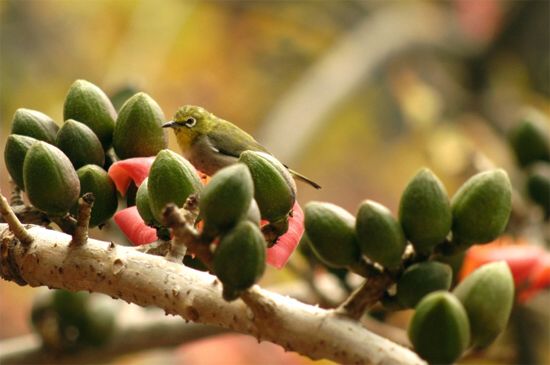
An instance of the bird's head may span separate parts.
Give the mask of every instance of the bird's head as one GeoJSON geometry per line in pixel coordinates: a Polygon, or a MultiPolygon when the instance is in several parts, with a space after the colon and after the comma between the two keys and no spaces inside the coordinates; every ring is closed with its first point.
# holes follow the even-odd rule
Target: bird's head
{"type": "Polygon", "coordinates": [[[176,113],[172,121],[167,122],[162,125],[163,128],[171,128],[174,130],[178,143],[183,150],[187,149],[196,138],[207,133],[209,129],[212,119],[212,114],[203,108],[198,106],[186,105],[179,108],[176,113]]]}

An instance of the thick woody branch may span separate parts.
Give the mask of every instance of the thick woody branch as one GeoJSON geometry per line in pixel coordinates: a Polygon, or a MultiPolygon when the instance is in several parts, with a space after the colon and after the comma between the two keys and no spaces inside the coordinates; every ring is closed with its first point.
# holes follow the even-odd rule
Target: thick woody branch
{"type": "Polygon", "coordinates": [[[221,285],[214,276],[170,262],[161,257],[145,254],[128,247],[120,246],[111,247],[110,243],[91,239],[82,247],[69,247],[71,236],[34,226],[27,231],[35,240],[28,248],[14,239],[6,224],[0,224],[1,249],[0,266],[2,277],[8,280],[19,278],[18,283],[33,286],[50,286],[74,291],[85,290],[102,293],[143,306],[158,306],[170,314],[179,315],[188,320],[230,329],[279,344],[288,350],[296,351],[315,359],[324,358],[346,364],[424,364],[415,353],[367,330],[357,322],[337,315],[332,311],[305,304],[260,288],[256,286],[247,293],[247,304],[239,300],[229,303],[223,300],[221,285]]]}

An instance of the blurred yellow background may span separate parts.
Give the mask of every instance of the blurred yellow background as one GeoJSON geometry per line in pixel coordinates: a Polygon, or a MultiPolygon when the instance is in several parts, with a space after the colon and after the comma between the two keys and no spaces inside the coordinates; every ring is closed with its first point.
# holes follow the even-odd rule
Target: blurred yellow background
{"type": "MultiPolygon", "coordinates": [[[[145,91],[160,104],[168,121],[181,104],[198,104],[248,131],[290,166],[323,185],[320,191],[299,184],[299,201],[321,200],[339,204],[353,213],[364,198],[379,201],[395,213],[402,189],[418,169],[427,165],[445,182],[450,194],[477,169],[496,164],[514,173],[516,164],[503,136],[524,106],[534,106],[549,114],[549,10],[547,1],[517,2],[489,0],[477,1],[304,1],[52,0],[0,1],[0,144],[4,147],[14,111],[21,107],[40,110],[61,124],[64,98],[74,79],[88,79],[112,96],[122,90],[145,91]]],[[[28,332],[27,315],[34,289],[15,287],[13,283],[0,282],[0,339],[28,332]]],[[[2,158],[0,187],[3,193],[9,192],[8,175],[2,158]]],[[[172,133],[169,147],[178,151],[172,133]]]]}

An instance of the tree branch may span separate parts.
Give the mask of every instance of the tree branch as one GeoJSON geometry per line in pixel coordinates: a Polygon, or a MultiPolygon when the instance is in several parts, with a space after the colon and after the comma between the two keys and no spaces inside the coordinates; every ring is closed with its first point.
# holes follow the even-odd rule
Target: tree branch
{"type": "Polygon", "coordinates": [[[85,290],[102,293],[143,306],[153,305],[162,308],[169,314],[179,315],[188,320],[227,328],[279,344],[288,350],[296,351],[315,359],[325,358],[342,363],[355,364],[420,364],[424,363],[415,353],[367,330],[357,322],[337,315],[333,311],[317,308],[254,286],[246,295],[246,304],[239,300],[229,303],[222,299],[221,286],[215,277],[168,261],[161,257],[145,254],[128,247],[120,246],[109,248],[110,243],[91,239],[83,247],[68,247],[71,237],[62,233],[34,226],[27,231],[35,240],[29,247],[23,246],[8,229],[7,224],[0,224],[1,251],[0,270],[3,278],[17,282],[22,285],[39,286],[45,285],[74,291],[85,290]]]}

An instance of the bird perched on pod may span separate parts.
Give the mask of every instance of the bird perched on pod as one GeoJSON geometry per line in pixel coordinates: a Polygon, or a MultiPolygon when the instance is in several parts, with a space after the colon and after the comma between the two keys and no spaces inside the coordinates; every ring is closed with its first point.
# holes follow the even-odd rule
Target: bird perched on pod
{"type": "Polygon", "coordinates": [[[205,239],[209,241],[219,233],[227,231],[233,227],[246,216],[249,210],[254,192],[254,186],[250,172],[246,165],[239,163],[224,168],[218,171],[212,178],[200,194],[199,205],[200,214],[204,222],[202,234],[205,239]]]}
{"type": "Polygon", "coordinates": [[[117,210],[118,202],[115,185],[105,170],[98,166],[93,164],[88,164],[78,169],[77,174],[80,181],[80,195],[90,192],[93,193],[95,199],[92,209],[89,223],[90,227],[94,227],[103,223],[112,217],[117,210]]]}
{"type": "Polygon", "coordinates": [[[25,108],[17,109],[13,117],[11,129],[11,134],[25,135],[51,144],[55,144],[56,137],[59,127],[52,118],[41,112],[25,108]]]}
{"type": "Polygon", "coordinates": [[[406,238],[411,242],[416,252],[429,254],[436,245],[443,242],[451,230],[452,220],[452,214],[449,199],[446,191],[440,180],[435,176],[431,170],[425,168],[420,170],[408,184],[401,197],[399,209],[399,220],[406,238]]]}
{"type": "Polygon", "coordinates": [[[462,303],[468,315],[470,323],[472,346],[480,348],[485,347],[492,343],[499,334],[506,328],[512,309],[514,298],[514,281],[510,270],[506,262],[500,261],[487,264],[480,267],[468,276],[454,289],[453,293],[462,303]]]}
{"type": "Polygon", "coordinates": [[[432,292],[440,290],[449,290],[452,280],[452,270],[449,265],[435,261],[426,261],[418,263],[412,265],[405,270],[397,282],[397,299],[402,306],[410,308],[414,308],[423,297],[432,292]]]}
{"type": "Polygon", "coordinates": [[[145,93],[139,92],[131,97],[124,103],[119,112],[115,124],[113,138],[113,147],[116,153],[121,159],[125,159],[135,157],[141,157],[154,156],[161,150],[167,148],[167,133],[161,127],[165,119],[164,113],[155,100],[145,93]]]}
{"type": "Polygon", "coordinates": [[[452,230],[453,234],[453,241],[460,245],[467,246],[476,243],[486,243],[494,240],[503,232],[508,222],[512,207],[512,190],[510,181],[506,172],[501,169],[495,169],[474,175],[460,187],[453,197],[451,202],[453,218],[452,230]]]}
{"type": "Polygon", "coordinates": [[[223,284],[223,296],[225,300],[229,301],[237,299],[242,292],[256,283],[263,274],[265,270],[266,252],[266,243],[260,230],[256,225],[249,221],[244,220],[239,223],[233,229],[223,236],[214,254],[213,265],[213,270],[216,275],[223,284]]]}
{"type": "Polygon", "coordinates": [[[147,185],[150,207],[155,219],[162,223],[162,211],[168,203],[174,203],[181,208],[189,195],[200,192],[202,185],[195,169],[188,161],[179,155],[167,149],[164,149],[158,153],[151,167],[147,185]]]}
{"type": "Polygon", "coordinates": [[[356,219],[356,228],[359,245],[363,254],[373,261],[377,262],[386,268],[392,269],[399,266],[405,249],[406,243],[401,226],[386,207],[369,199],[360,204],[356,219]]]}
{"type": "Polygon", "coordinates": [[[57,135],[56,144],[69,158],[76,169],[88,164],[94,164],[99,166],[103,166],[105,159],[105,154],[100,141],[93,131],[86,125],[75,120],[69,119],[62,126],[57,135]]]}
{"type": "Polygon", "coordinates": [[[306,239],[310,244],[313,251],[322,261],[328,265],[335,267],[346,267],[358,262],[361,256],[355,230],[355,219],[352,214],[340,207],[330,203],[318,202],[310,202],[304,207],[305,217],[304,222],[306,239]]]}
{"type": "Polygon", "coordinates": [[[8,136],[4,151],[4,160],[8,171],[11,177],[17,186],[25,191],[23,175],[23,164],[27,153],[31,146],[38,141],[37,139],[22,135],[13,134],[13,135],[8,136]]]}
{"type": "Polygon", "coordinates": [[[417,306],[408,328],[408,336],[416,352],[431,364],[453,364],[468,347],[470,339],[470,324],[465,310],[459,300],[450,293],[445,291],[437,291],[426,296],[417,306]]]}
{"type": "Polygon", "coordinates": [[[78,176],[71,162],[65,154],[55,146],[42,141],[38,141],[31,146],[25,158],[23,166],[23,176],[25,189],[30,202],[37,208],[51,215],[58,216],[65,215],[76,202],[79,196],[80,188],[80,184],[78,176]]]}
{"type": "Polygon", "coordinates": [[[73,119],[85,124],[92,129],[102,143],[104,150],[108,150],[111,147],[116,116],[116,112],[110,100],[102,90],[91,82],[84,80],[76,80],[71,86],[66,97],[64,105],[64,120],[73,119]]]}
{"type": "MultiPolygon", "coordinates": [[[[211,176],[220,169],[237,161],[243,151],[269,152],[250,135],[233,124],[216,116],[199,106],[186,105],[178,109],[172,121],[165,123],[162,127],[173,128],[179,145],[184,156],[199,170],[211,176]]],[[[290,173],[297,179],[305,182],[319,190],[319,185],[308,178],[295,171],[289,169],[290,173]]]]}

